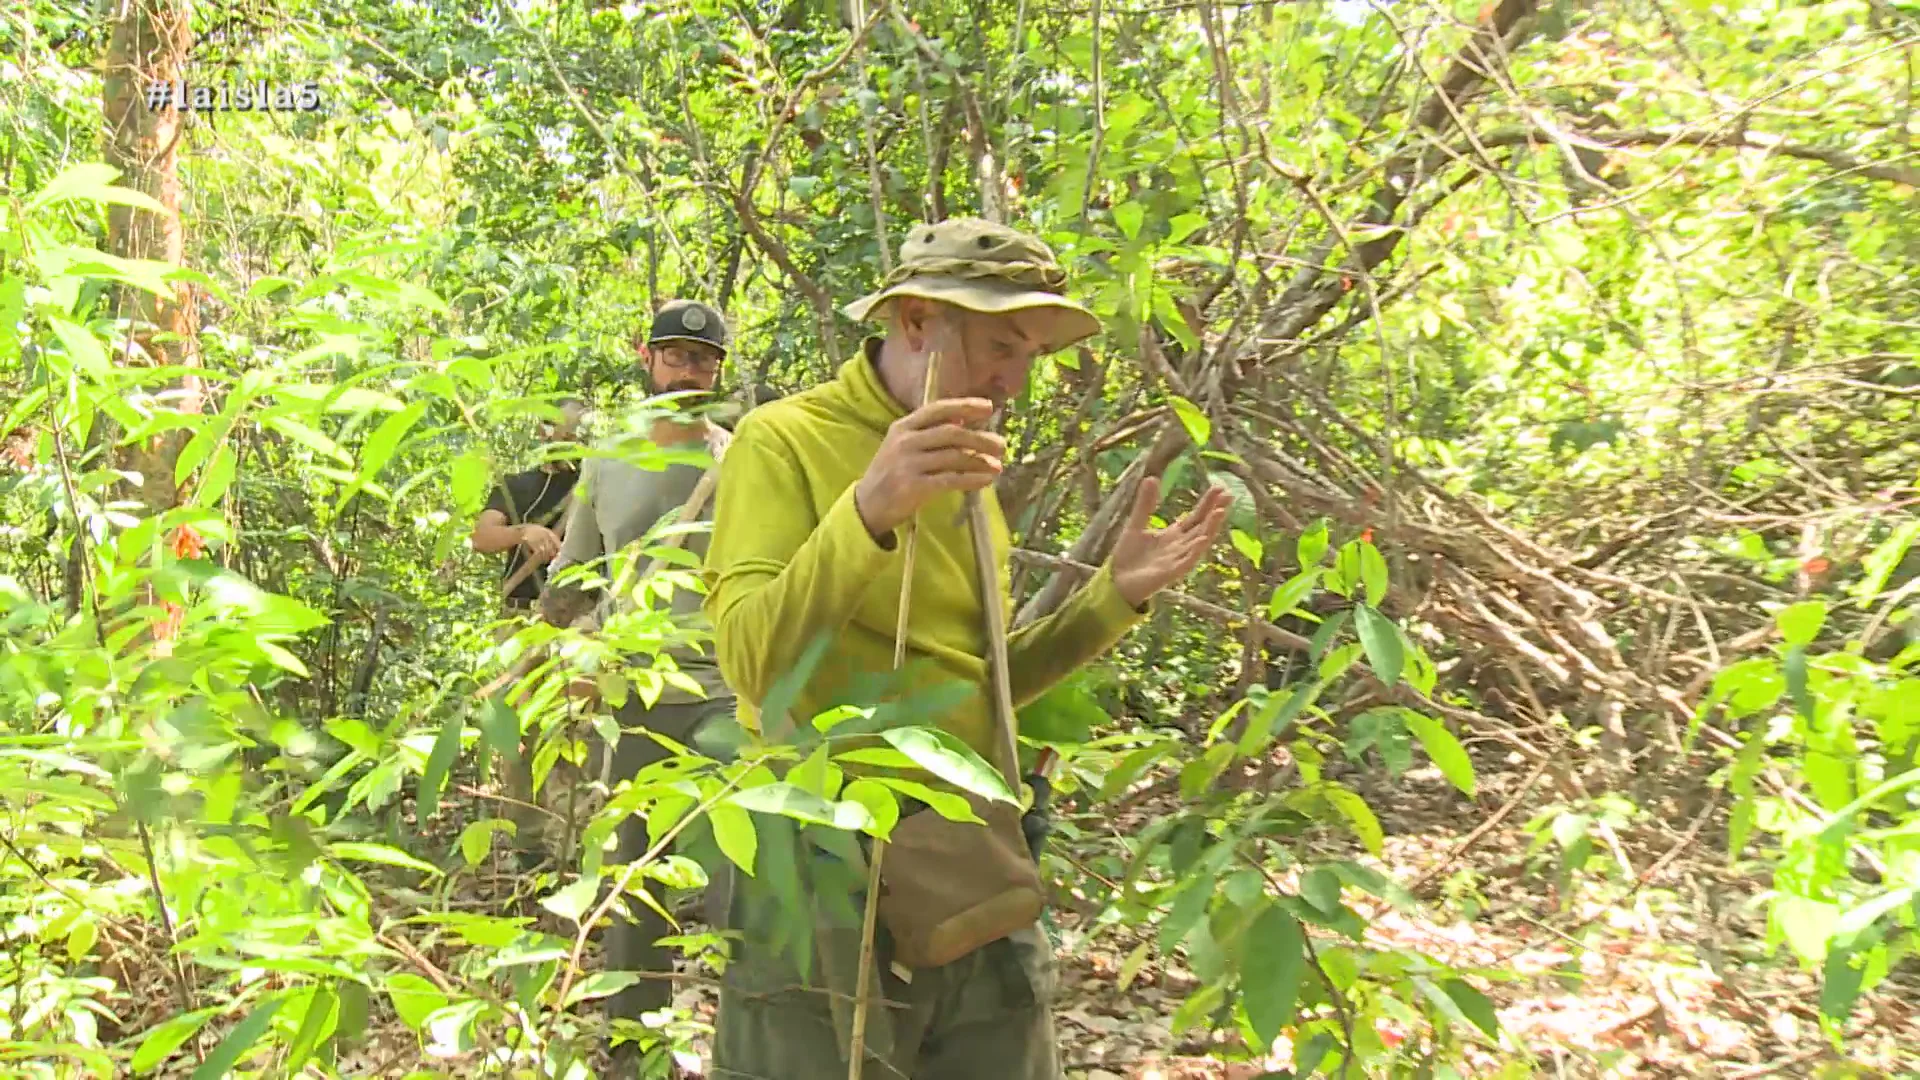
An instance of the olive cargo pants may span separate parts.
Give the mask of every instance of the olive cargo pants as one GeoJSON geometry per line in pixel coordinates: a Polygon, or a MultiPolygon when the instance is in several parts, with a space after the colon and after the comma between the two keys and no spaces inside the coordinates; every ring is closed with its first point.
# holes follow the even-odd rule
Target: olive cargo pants
{"type": "MultiPolygon", "coordinates": [[[[670,756],[669,750],[637,728],[649,729],[694,750],[699,731],[714,720],[732,719],[735,707],[732,698],[716,698],[681,704],[659,704],[648,710],[634,694],[615,714],[624,733],[613,750],[609,780],[615,784],[670,756]]],[[[610,970],[665,973],[673,971],[672,950],[656,942],[674,932],[666,920],[645,904],[630,900],[626,903],[634,918],[630,921],[615,915],[603,941],[604,966],[610,970]]],[[[607,1011],[609,1017],[638,1020],[643,1013],[666,1007],[672,1001],[673,983],[668,979],[645,978],[611,996],[607,1011]]],[[[642,813],[629,816],[616,830],[617,846],[614,861],[626,864],[641,857],[649,847],[647,821],[642,813]]],[[[665,888],[658,882],[647,878],[644,888],[665,908],[665,888]]],[[[709,906],[725,900],[724,881],[709,886],[709,906]]],[[[598,752],[604,754],[604,744],[595,739],[598,752]]]]}
{"type": "MultiPolygon", "coordinates": [[[[1042,928],[1035,924],[941,968],[912,970],[910,982],[893,970],[885,927],[877,928],[864,1075],[879,1080],[1054,1080],[1062,1078],[1051,1014],[1055,981],[1050,945],[1042,928]]],[[[744,932],[722,981],[710,1073],[715,1080],[838,1080],[845,1077],[861,935],[858,920],[835,919],[815,925],[812,970],[804,980],[790,953],[771,947],[763,918],[748,914],[743,902],[750,885],[734,874],[728,898],[729,925],[744,932]]],[[[855,910],[865,901],[856,893],[855,910]]]]}

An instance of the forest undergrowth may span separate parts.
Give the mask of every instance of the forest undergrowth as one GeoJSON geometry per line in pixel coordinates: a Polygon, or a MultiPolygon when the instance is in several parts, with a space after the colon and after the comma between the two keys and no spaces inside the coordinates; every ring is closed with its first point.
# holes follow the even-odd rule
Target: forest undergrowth
{"type": "MultiPolygon", "coordinates": [[[[860,346],[840,308],[889,274],[908,225],[968,213],[1043,236],[1107,331],[1039,363],[1006,417],[1010,465],[996,492],[1012,531],[1017,622],[1049,614],[1104,560],[1142,479],[1158,475],[1172,516],[1214,483],[1233,493],[1228,539],[1112,656],[1022,710],[1027,749],[1061,756],[1047,876],[1063,1057],[1074,1077],[1912,1076],[1920,1066],[1920,130],[1920,11],[1904,0],[1320,3],[593,3],[25,0],[0,10],[0,1073],[29,1076],[602,1076],[610,1038],[698,1065],[727,948],[687,899],[727,863],[786,888],[797,844],[887,835],[905,797],[964,814],[957,790],[1011,798],[992,768],[902,704],[832,711],[722,762],[685,748],[664,771],[596,787],[585,754],[608,726],[564,691],[588,677],[608,701],[656,695],[676,676],[649,660],[675,632],[651,583],[597,635],[528,622],[497,638],[499,567],[467,543],[491,484],[541,458],[532,430],[572,394],[591,403],[597,451],[658,468],[631,342],[657,302],[687,296],[724,308],[737,333],[724,394],[814,386],[860,346]],[[674,1018],[608,1028],[598,1004],[636,979],[599,962],[599,931],[648,877],[675,889],[686,959],[674,1018]],[[501,773],[524,752],[570,842],[525,869],[501,773]],[[313,86],[314,109],[151,108],[154,86],[313,86]],[[653,851],[619,865],[604,843],[629,814],[647,818],[653,851]]],[[[698,589],[683,559],[657,581],[698,589]]]]}

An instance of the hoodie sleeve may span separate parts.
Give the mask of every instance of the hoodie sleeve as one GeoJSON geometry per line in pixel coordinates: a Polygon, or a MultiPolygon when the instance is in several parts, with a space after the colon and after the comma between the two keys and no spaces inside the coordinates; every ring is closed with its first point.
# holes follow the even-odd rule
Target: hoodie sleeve
{"type": "Polygon", "coordinates": [[[790,670],[812,640],[841,630],[854,616],[866,589],[899,554],[900,545],[884,548],[872,538],[854,505],[854,486],[848,486],[821,516],[816,514],[806,473],[783,439],[750,416],[742,421],[729,446],[719,476],[712,531],[704,573],[709,591],[704,607],[713,627],[719,665],[726,682],[741,697],[757,708],[775,681],[790,670]]]}
{"type": "Polygon", "coordinates": [[[1142,610],[1129,606],[1114,585],[1110,567],[1103,565],[1085,586],[1075,591],[1056,612],[1011,633],[1008,643],[1010,683],[1016,708],[1031,702],[1081,666],[1103,655],[1152,612],[1151,600],[1142,610]]]}

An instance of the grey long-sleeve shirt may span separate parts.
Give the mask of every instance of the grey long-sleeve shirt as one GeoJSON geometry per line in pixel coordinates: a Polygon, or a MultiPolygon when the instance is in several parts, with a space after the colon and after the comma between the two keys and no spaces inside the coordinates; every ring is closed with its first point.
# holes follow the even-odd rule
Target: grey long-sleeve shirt
{"type": "MultiPolygon", "coordinates": [[[[586,461],[575,489],[561,550],[549,567],[549,578],[567,567],[586,564],[623,550],[644,538],[665,516],[678,512],[707,470],[702,465],[672,464],[658,470],[645,469],[615,459],[593,458],[586,461]]],[[[677,667],[705,689],[707,699],[732,699],[709,645],[668,650],[677,667]]],[[[702,594],[676,586],[669,606],[677,623],[705,630],[710,628],[702,612],[702,594]]],[[[704,529],[684,536],[681,547],[704,560],[709,535],[704,529]]],[[[730,436],[716,425],[709,430],[708,449],[717,459],[723,452],[730,436]]],[[[664,703],[682,703],[701,699],[669,684],[659,700],[664,703]]],[[[711,497],[695,520],[712,522],[711,497]]],[[[608,595],[599,614],[602,622],[617,598],[608,595]]],[[[609,579],[615,574],[611,565],[605,570],[609,579]]]]}

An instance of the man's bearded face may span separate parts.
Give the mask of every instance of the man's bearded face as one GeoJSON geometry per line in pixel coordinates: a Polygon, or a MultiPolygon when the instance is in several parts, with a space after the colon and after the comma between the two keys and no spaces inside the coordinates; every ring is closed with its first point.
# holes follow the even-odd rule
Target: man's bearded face
{"type": "Polygon", "coordinates": [[[718,349],[701,342],[671,341],[643,347],[643,370],[648,392],[658,394],[681,392],[710,392],[717,382],[722,356],[718,349]]]}

